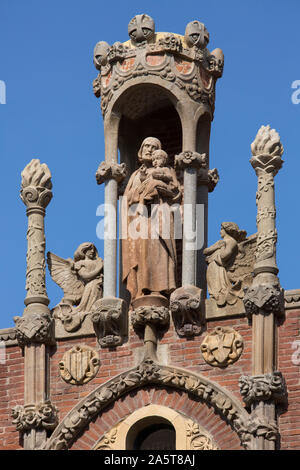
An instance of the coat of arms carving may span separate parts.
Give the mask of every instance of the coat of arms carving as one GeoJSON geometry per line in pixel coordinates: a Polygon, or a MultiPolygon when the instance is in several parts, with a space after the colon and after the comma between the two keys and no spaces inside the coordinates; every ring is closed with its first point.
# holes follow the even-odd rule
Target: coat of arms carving
{"type": "Polygon", "coordinates": [[[100,363],[99,356],[97,352],[91,348],[87,346],[77,345],[72,348],[65,353],[62,360],[59,364],[60,372],[62,379],[71,384],[80,385],[84,384],[88,382],[95,377],[99,369],[100,363]]]}
{"type": "Polygon", "coordinates": [[[229,327],[222,327],[218,326],[210,333],[206,337],[201,345],[201,350],[204,360],[210,365],[223,368],[237,361],[241,355],[243,350],[243,345],[244,345],[242,336],[236,331],[229,327]]]}

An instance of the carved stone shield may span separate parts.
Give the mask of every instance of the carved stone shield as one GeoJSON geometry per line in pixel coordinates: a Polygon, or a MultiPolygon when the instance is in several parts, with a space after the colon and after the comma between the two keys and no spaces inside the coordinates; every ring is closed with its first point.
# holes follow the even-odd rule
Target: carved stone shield
{"type": "Polygon", "coordinates": [[[78,345],[75,346],[64,354],[63,359],[59,364],[60,370],[61,375],[64,380],[69,383],[79,385],[86,383],[92,379],[97,374],[100,364],[99,356],[97,352],[91,348],[87,346],[78,345]]]}
{"type": "Polygon", "coordinates": [[[241,335],[233,329],[228,327],[216,327],[211,333],[206,336],[201,346],[201,352],[206,362],[213,366],[222,367],[226,367],[238,360],[243,350],[243,339],[241,335]]]}

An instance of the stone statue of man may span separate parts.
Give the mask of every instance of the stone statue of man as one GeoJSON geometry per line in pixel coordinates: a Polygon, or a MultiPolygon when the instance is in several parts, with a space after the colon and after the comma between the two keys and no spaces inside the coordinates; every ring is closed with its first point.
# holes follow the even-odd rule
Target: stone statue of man
{"type": "Polygon", "coordinates": [[[174,216],[171,205],[179,202],[181,198],[180,186],[174,169],[167,165],[167,155],[161,148],[161,143],[157,138],[149,137],[144,140],[138,153],[138,159],[141,166],[131,175],[124,194],[124,203],[127,207],[123,206],[123,216],[127,217],[127,227],[134,223],[139,225],[141,237],[132,237],[129,230],[126,238],[122,239],[122,257],[123,281],[131,295],[131,302],[142,296],[153,294],[167,297],[177,287],[176,279],[177,261],[174,231],[174,216]],[[154,212],[160,219],[153,230],[154,212]],[[163,225],[168,223],[168,227],[163,225]]]}

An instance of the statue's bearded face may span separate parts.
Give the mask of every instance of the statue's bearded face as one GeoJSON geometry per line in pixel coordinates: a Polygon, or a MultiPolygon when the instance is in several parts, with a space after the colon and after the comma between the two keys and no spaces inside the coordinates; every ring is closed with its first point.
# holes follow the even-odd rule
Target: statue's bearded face
{"type": "Polygon", "coordinates": [[[147,162],[152,162],[152,156],[154,151],[160,149],[160,146],[157,140],[157,139],[148,138],[143,142],[141,152],[141,157],[142,161],[147,162]]]}

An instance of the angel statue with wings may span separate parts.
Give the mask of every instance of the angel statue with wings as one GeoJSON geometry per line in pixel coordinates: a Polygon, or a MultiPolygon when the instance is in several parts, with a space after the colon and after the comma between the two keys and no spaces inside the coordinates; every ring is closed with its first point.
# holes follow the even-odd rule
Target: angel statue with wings
{"type": "Polygon", "coordinates": [[[87,242],[81,244],[74,253],[74,260],[70,259],[64,259],[50,252],[47,255],[47,262],[52,279],[64,290],[64,297],[60,302],[53,310],[54,317],[60,319],[64,325],[66,331],[74,331],[78,329],[86,315],[90,312],[93,305],[98,299],[102,298],[103,290],[103,261],[98,255],[96,247],[91,242],[87,242]]]}
{"type": "Polygon", "coordinates": [[[252,273],[255,260],[256,234],[246,238],[247,232],[241,229],[234,222],[222,222],[220,234],[222,239],[218,241],[213,245],[205,249],[206,261],[208,263],[207,272],[207,284],[210,297],[216,301],[218,307],[222,307],[226,305],[233,305],[244,296],[244,288],[250,285],[252,281],[252,273]]]}

